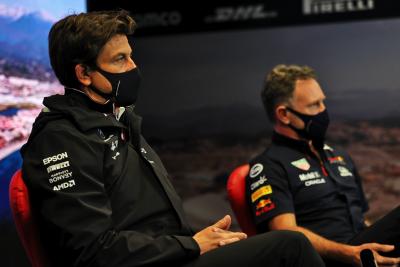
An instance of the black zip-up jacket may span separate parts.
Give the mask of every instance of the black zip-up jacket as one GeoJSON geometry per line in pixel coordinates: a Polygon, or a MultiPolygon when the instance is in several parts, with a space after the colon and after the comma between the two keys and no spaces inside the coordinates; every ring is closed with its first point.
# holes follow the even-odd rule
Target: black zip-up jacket
{"type": "Polygon", "coordinates": [[[199,256],[199,247],[192,237],[193,233],[184,217],[181,201],[168,179],[168,175],[159,158],[140,134],[140,118],[133,112],[133,108],[127,108],[118,122],[108,106],[95,105],[86,95],[66,89],[66,95],[57,95],[46,98],[43,103],[46,107],[36,120],[28,142],[22,149],[23,163],[23,178],[29,189],[35,216],[38,222],[42,241],[54,266],[130,266],[163,266],[167,264],[178,264],[199,256]]]}

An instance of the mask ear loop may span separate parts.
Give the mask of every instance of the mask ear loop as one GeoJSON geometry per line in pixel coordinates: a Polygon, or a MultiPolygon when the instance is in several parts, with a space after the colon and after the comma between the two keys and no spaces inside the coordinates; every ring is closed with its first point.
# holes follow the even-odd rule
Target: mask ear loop
{"type": "MultiPolygon", "coordinates": [[[[96,88],[96,87],[89,85],[88,87],[97,94],[104,98],[105,100],[105,102],[99,104],[107,105],[111,100],[112,96],[112,93],[110,94],[105,93],[96,88]]],[[[94,67],[91,67],[85,64],[86,65],[83,65],[85,69],[85,72],[88,76],[89,70],[90,72],[92,68],[94,72],[95,71],[96,71],[100,73],[100,74],[102,73],[98,71],[99,69],[95,64],[94,67]]],[[[93,99],[87,94],[86,94],[91,100],[97,103],[99,102],[93,99]]],[[[113,105],[113,111],[114,109],[114,103],[113,105]]]]}
{"type": "MultiPolygon", "coordinates": [[[[297,113],[299,113],[290,107],[289,106],[285,106],[286,110],[291,113],[295,115],[300,119],[301,119],[298,115],[297,113]]],[[[293,127],[291,123],[289,122],[287,125],[291,128],[293,127]]]]}

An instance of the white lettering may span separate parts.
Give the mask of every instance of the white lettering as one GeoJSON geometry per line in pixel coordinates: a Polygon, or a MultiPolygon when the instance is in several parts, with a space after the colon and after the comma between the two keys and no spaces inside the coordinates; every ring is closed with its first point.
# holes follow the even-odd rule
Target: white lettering
{"type": "Polygon", "coordinates": [[[65,182],[59,185],[53,187],[53,191],[58,191],[68,188],[72,187],[76,185],[74,180],[70,180],[70,181],[65,182]]]}
{"type": "Polygon", "coordinates": [[[267,181],[267,178],[265,176],[261,176],[258,181],[255,182],[251,184],[251,190],[253,190],[263,184],[267,181]]]}
{"type": "Polygon", "coordinates": [[[315,184],[319,184],[326,183],[325,179],[323,178],[319,179],[311,180],[305,182],[305,186],[307,186],[307,187],[315,184]]]}
{"type": "Polygon", "coordinates": [[[64,170],[62,171],[61,171],[51,174],[51,177],[54,178],[55,177],[66,173],[70,171],[68,170],[64,170]]]}
{"type": "Polygon", "coordinates": [[[300,174],[299,177],[301,181],[307,181],[305,180],[315,179],[321,177],[320,173],[316,171],[312,172],[311,172],[304,174],[300,174]]]}
{"type": "Polygon", "coordinates": [[[56,155],[43,159],[43,164],[46,165],[50,163],[51,162],[53,162],[61,160],[65,158],[68,158],[68,156],[67,152],[62,152],[64,153],[61,153],[57,155],[56,155]]]}
{"type": "Polygon", "coordinates": [[[373,10],[375,6],[375,0],[303,0],[303,12],[305,15],[320,14],[342,13],[345,12],[355,12],[360,11],[373,10]]]}
{"type": "Polygon", "coordinates": [[[71,166],[69,165],[69,161],[64,161],[66,162],[57,163],[59,164],[52,165],[47,168],[47,172],[49,173],[54,171],[57,170],[71,166]]]}
{"type": "Polygon", "coordinates": [[[170,12],[164,12],[152,13],[138,14],[134,15],[134,17],[138,24],[140,28],[152,27],[163,26],[165,27],[170,26],[175,26],[181,23],[182,19],[182,14],[177,11],[172,11],[170,12]]]}
{"type": "Polygon", "coordinates": [[[54,178],[50,178],[49,181],[50,183],[54,183],[67,178],[71,178],[72,176],[72,172],[69,172],[55,177],[54,178]]]}
{"type": "Polygon", "coordinates": [[[353,175],[346,167],[340,166],[339,165],[338,169],[340,173],[340,176],[344,177],[349,176],[353,176],[353,175]]]}
{"type": "Polygon", "coordinates": [[[266,5],[260,4],[257,5],[235,6],[219,7],[215,9],[215,15],[204,18],[206,23],[218,23],[232,21],[241,21],[252,20],[272,18],[277,16],[277,11],[272,11],[266,12],[264,9],[266,5]]]}

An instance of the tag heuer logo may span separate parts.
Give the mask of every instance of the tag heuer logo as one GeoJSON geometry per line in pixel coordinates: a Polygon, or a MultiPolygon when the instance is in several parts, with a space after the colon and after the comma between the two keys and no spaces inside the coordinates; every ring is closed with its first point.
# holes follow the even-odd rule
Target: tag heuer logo
{"type": "Polygon", "coordinates": [[[291,162],[292,165],[302,170],[307,171],[310,169],[310,165],[306,159],[304,158],[291,162]]]}
{"type": "Polygon", "coordinates": [[[353,176],[353,175],[346,167],[340,166],[338,168],[340,176],[344,177],[353,176]]]}

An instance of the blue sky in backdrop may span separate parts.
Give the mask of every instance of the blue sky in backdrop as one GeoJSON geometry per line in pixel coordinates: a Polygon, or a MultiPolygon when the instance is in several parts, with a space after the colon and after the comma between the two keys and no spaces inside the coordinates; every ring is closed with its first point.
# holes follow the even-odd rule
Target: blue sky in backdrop
{"type": "Polygon", "coordinates": [[[0,15],[4,12],[9,12],[10,15],[14,15],[18,16],[24,13],[37,12],[41,12],[47,15],[49,20],[55,21],[69,14],[73,13],[86,11],[86,0],[0,0],[0,15]]]}

